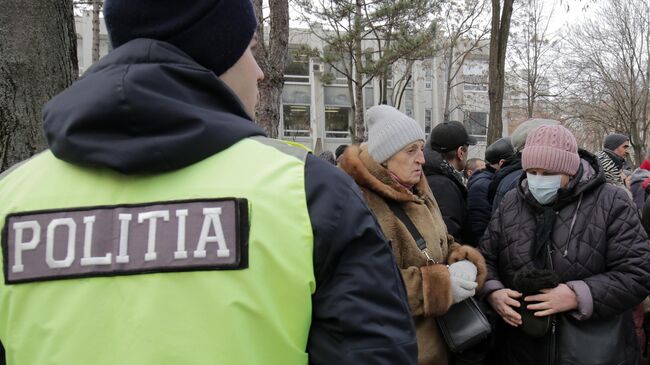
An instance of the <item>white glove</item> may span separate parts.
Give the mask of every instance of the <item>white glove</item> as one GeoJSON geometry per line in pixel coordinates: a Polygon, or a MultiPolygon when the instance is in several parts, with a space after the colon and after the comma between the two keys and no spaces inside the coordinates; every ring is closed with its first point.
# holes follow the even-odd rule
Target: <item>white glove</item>
{"type": "Polygon", "coordinates": [[[453,303],[455,304],[475,295],[475,290],[478,284],[476,282],[477,270],[476,266],[467,260],[464,260],[451,264],[448,269],[450,274],[453,303]]]}

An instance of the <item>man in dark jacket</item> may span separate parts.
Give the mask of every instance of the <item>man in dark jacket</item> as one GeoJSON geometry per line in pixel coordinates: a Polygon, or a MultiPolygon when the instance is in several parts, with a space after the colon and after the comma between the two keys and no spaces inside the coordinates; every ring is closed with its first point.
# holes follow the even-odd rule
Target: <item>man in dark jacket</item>
{"type": "Polygon", "coordinates": [[[466,240],[463,232],[466,216],[466,206],[467,190],[463,183],[463,174],[468,154],[468,145],[476,145],[476,139],[468,135],[464,125],[456,121],[439,123],[433,130],[425,146],[425,162],[423,169],[430,187],[438,204],[449,233],[462,243],[466,240]]]}
{"type": "Polygon", "coordinates": [[[534,118],[525,121],[516,128],[511,137],[512,144],[517,153],[506,160],[500,171],[495,174],[495,177],[490,186],[489,197],[492,204],[492,211],[496,210],[506,193],[515,188],[523,171],[521,167],[521,152],[525,146],[526,139],[529,132],[542,125],[558,124],[556,120],[534,118]]]}
{"type": "Polygon", "coordinates": [[[9,234],[3,237],[5,276],[0,289],[0,335],[8,363],[110,364],[115,363],[161,364],[168,363],[219,364],[417,364],[417,345],[405,291],[390,248],[354,181],[335,167],[305,151],[265,137],[262,129],[253,123],[258,81],[264,77],[254,58],[256,19],[250,0],[193,1],[192,5],[170,0],[106,0],[103,11],[114,50],[87,71],[77,82],[50,101],[44,109],[44,125],[50,149],[0,176],[0,223],[9,234]],[[76,225],[87,232],[74,234],[76,225]]]}
{"type": "MultiPolygon", "coordinates": [[[[610,344],[615,338],[621,346],[610,353],[617,361],[598,359],[604,363],[635,365],[639,354],[630,311],[650,293],[650,249],[647,236],[625,190],[606,184],[600,165],[592,154],[578,149],[575,139],[569,131],[557,124],[538,127],[528,137],[521,161],[526,171],[516,189],[508,193],[494,214],[480,244],[488,265],[488,277],[483,294],[501,318],[495,336],[501,364],[546,364],[552,353],[564,359],[580,354],[602,354],[596,344],[610,344]],[[553,314],[561,325],[561,317],[569,317],[585,325],[620,319],[620,325],[606,332],[592,332],[571,340],[583,343],[596,339],[593,345],[556,353],[555,341],[563,341],[563,327],[551,322],[546,330],[534,336],[527,331],[530,327],[522,311],[534,312],[535,318],[548,318],[553,314]],[[551,271],[559,278],[559,285],[540,289],[537,293],[522,294],[525,288],[518,288],[516,275],[551,271]]],[[[575,359],[569,363],[596,363],[591,360],[575,359]]]]}
{"type": "Polygon", "coordinates": [[[468,194],[467,203],[467,243],[475,246],[482,236],[487,226],[491,216],[492,207],[488,197],[489,187],[495,175],[501,168],[504,164],[506,160],[514,155],[514,149],[509,139],[502,138],[486,148],[485,158],[486,164],[486,169],[475,172],[470,178],[467,187],[468,194]]]}

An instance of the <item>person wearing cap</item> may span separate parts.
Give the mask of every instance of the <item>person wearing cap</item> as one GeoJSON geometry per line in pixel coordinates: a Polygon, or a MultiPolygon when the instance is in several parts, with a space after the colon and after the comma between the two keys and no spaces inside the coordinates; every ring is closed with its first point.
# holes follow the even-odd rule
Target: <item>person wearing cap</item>
{"type": "Polygon", "coordinates": [[[626,167],[626,163],[625,158],[629,155],[630,143],[629,139],[627,136],[620,134],[610,134],[604,139],[603,150],[596,153],[596,155],[604,170],[607,182],[611,184],[623,187],[624,183],[623,171],[626,167]]]}
{"type": "Polygon", "coordinates": [[[521,165],[521,152],[525,146],[526,139],[529,132],[542,125],[552,125],[559,124],[557,120],[534,118],[525,121],[516,128],[511,137],[511,142],[517,153],[506,159],[500,170],[496,172],[495,177],[489,188],[489,198],[492,205],[493,212],[497,209],[506,193],[515,189],[520,177],[523,173],[521,165]]]}
{"type": "Polygon", "coordinates": [[[509,139],[505,138],[501,138],[486,148],[485,156],[486,164],[486,169],[475,172],[470,178],[467,185],[468,194],[467,205],[467,219],[466,224],[468,228],[467,243],[476,247],[489,222],[492,212],[492,207],[488,197],[488,193],[490,184],[493,180],[495,175],[501,168],[507,159],[511,158],[515,153],[514,149],[509,139]]]}
{"type": "Polygon", "coordinates": [[[460,241],[465,242],[464,229],[466,214],[466,205],[467,191],[463,181],[463,172],[468,156],[468,147],[477,143],[476,139],[468,134],[463,124],[455,120],[438,124],[432,131],[425,147],[425,154],[426,162],[424,166],[424,171],[429,185],[439,206],[449,233],[460,241]]]}
{"type": "MultiPolygon", "coordinates": [[[[497,364],[547,364],[548,359],[562,363],[596,363],[585,358],[591,354],[598,354],[605,343],[618,343],[616,350],[608,354],[616,358],[602,358],[597,361],[609,364],[637,364],[638,352],[630,311],[650,293],[650,245],[630,200],[623,190],[605,183],[604,174],[595,156],[578,148],[573,134],[562,125],[542,125],[529,132],[522,154],[522,165],[525,172],[515,190],[508,193],[493,216],[479,246],[488,265],[488,277],[482,294],[501,318],[495,330],[497,364]],[[589,331],[588,335],[572,339],[586,346],[563,353],[562,347],[552,347],[552,343],[565,344],[562,324],[565,318],[584,328],[604,321],[621,324],[605,331],[589,331]],[[539,272],[554,272],[560,284],[539,289],[536,293],[522,295],[527,289],[518,285],[515,277],[523,273],[530,278],[540,277],[539,272]],[[538,323],[528,323],[525,319],[550,317],[544,332],[532,334],[538,323]]],[[[526,287],[535,285],[528,280],[526,287]]]]}
{"type": "Polygon", "coordinates": [[[424,161],[423,148],[425,136],[421,126],[414,120],[391,106],[379,105],[370,108],[365,115],[369,130],[367,144],[360,146],[350,145],[340,159],[340,167],[354,178],[360,187],[369,206],[377,218],[384,234],[390,241],[407,290],[409,305],[416,328],[419,353],[418,364],[448,364],[451,360],[447,347],[434,318],[447,312],[451,305],[474,295],[483,282],[484,262],[477,250],[471,247],[458,245],[448,234],[438,206],[423,176],[422,167],[424,161]],[[415,233],[408,228],[409,223],[413,225],[415,233]]]}
{"type": "Polygon", "coordinates": [[[253,56],[257,24],[252,3],[247,0],[201,0],[190,3],[166,0],[105,0],[104,15],[113,50],[44,107],[44,129],[51,148],[0,176],[0,224],[4,257],[0,293],[0,363],[85,365],[132,364],[416,364],[417,344],[405,290],[390,247],[352,179],[337,168],[302,149],[266,137],[253,120],[258,91],[256,83],[264,77],[253,56]]]}

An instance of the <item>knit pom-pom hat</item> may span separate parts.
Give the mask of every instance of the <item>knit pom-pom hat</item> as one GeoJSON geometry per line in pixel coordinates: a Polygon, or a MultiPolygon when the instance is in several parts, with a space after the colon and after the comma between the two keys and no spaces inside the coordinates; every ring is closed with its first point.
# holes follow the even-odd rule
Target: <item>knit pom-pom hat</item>
{"type": "Polygon", "coordinates": [[[535,168],[542,168],[549,171],[566,174],[572,176],[576,174],[579,168],[580,160],[576,139],[570,131],[561,125],[544,125],[535,129],[528,134],[522,154],[522,166],[524,170],[535,168]]]}

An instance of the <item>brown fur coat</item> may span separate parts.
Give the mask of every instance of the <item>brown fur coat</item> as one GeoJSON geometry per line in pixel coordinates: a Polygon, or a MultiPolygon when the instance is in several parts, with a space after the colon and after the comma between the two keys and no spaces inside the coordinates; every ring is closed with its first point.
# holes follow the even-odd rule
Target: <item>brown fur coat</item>
{"type": "Polygon", "coordinates": [[[452,304],[452,297],[450,279],[446,264],[465,259],[472,261],[478,268],[478,284],[483,285],[486,273],[485,263],[480,253],[471,247],[458,245],[447,232],[438,206],[425,179],[421,179],[412,192],[395,182],[390,176],[388,170],[375,161],[368,153],[366,148],[351,145],[341,158],[340,165],[342,169],[352,176],[363,192],[369,206],[377,218],[384,234],[392,242],[392,248],[403,277],[407,292],[410,309],[416,326],[419,355],[419,364],[448,364],[448,351],[434,318],[445,313],[452,304]],[[398,201],[426,242],[428,254],[436,263],[427,266],[427,259],[404,224],[396,217],[388,205],[386,201],[398,201]]]}

